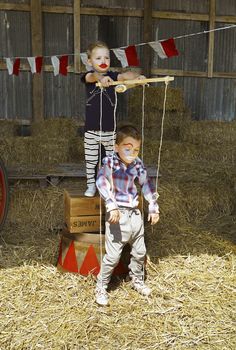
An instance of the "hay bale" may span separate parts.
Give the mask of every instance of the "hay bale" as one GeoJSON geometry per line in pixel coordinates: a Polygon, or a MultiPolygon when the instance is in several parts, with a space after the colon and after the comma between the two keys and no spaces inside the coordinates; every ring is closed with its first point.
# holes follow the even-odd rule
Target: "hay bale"
{"type": "Polygon", "coordinates": [[[70,159],[70,140],[63,138],[48,138],[46,139],[39,136],[37,137],[14,137],[0,140],[0,148],[2,152],[4,160],[8,166],[20,165],[29,164],[29,165],[36,164],[56,164],[62,162],[68,162],[70,159]]]}
{"type": "Polygon", "coordinates": [[[47,139],[54,138],[66,138],[68,139],[76,136],[77,135],[78,127],[78,123],[75,119],[67,118],[50,118],[44,120],[40,122],[36,122],[32,123],[32,127],[31,128],[32,132],[32,136],[35,136],[47,139]]]}
{"type": "Polygon", "coordinates": [[[84,141],[82,137],[77,137],[79,136],[72,138],[70,141],[70,155],[71,161],[77,162],[81,162],[82,159],[84,162],[84,141]]]}
{"type": "MultiPolygon", "coordinates": [[[[154,112],[158,110],[160,111],[163,109],[164,93],[165,88],[163,87],[149,86],[145,88],[145,110],[147,111],[154,112]]],[[[181,89],[168,87],[167,93],[166,106],[166,111],[177,111],[181,112],[184,111],[185,107],[183,92],[181,89]]],[[[142,88],[134,88],[129,94],[129,114],[140,114],[142,110],[142,106],[143,90],[142,88]]]]}
{"type": "MultiPolygon", "coordinates": [[[[170,88],[168,92],[166,104],[166,109],[164,119],[164,139],[179,140],[182,127],[191,121],[191,117],[189,112],[184,105],[183,95],[182,90],[170,88]]],[[[145,90],[145,101],[144,122],[145,136],[154,140],[160,138],[161,125],[163,117],[163,88],[150,87],[145,90]]],[[[133,123],[140,129],[142,128],[142,90],[138,89],[134,89],[129,98],[129,107],[127,121],[133,123]]]]}
{"type": "Polygon", "coordinates": [[[213,121],[193,121],[190,123],[186,124],[185,128],[181,129],[181,140],[198,145],[224,145],[224,147],[228,145],[235,146],[236,142],[236,121],[231,122],[213,121]]]}
{"type": "MultiPolygon", "coordinates": [[[[56,187],[49,187],[45,189],[40,189],[37,187],[31,187],[30,184],[17,184],[11,194],[11,204],[8,216],[8,221],[9,223],[13,222],[16,227],[27,227],[27,230],[38,231],[38,230],[45,231],[53,230],[57,228],[62,228],[64,219],[63,212],[63,190],[56,187]]],[[[25,237],[27,236],[27,232],[25,232],[25,237]]]]}
{"type": "MultiPolygon", "coordinates": [[[[223,147],[220,145],[208,145],[204,144],[200,145],[184,142],[178,142],[174,141],[164,140],[161,150],[161,163],[165,162],[176,161],[196,161],[205,163],[206,161],[214,162],[213,166],[218,166],[214,163],[219,162],[226,165],[235,165],[236,161],[236,148],[229,145],[223,147]]],[[[144,160],[146,164],[157,164],[160,142],[159,140],[152,140],[149,138],[145,137],[144,146],[144,160]]]]}
{"type": "Polygon", "coordinates": [[[1,120],[0,118],[0,138],[2,138],[16,136],[17,132],[18,125],[17,121],[13,120],[1,120]]]}

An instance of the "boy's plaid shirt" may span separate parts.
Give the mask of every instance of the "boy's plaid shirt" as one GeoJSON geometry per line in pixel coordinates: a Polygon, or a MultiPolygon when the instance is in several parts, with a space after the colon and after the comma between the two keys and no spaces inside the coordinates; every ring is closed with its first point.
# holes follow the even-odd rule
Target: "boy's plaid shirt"
{"type": "Polygon", "coordinates": [[[149,213],[159,213],[159,207],[157,203],[158,194],[155,191],[154,185],[148,177],[146,168],[144,166],[142,161],[138,158],[127,167],[120,159],[116,153],[104,158],[103,165],[98,172],[96,183],[98,189],[106,204],[106,208],[108,212],[121,207],[136,208],[138,205],[138,194],[136,186],[134,182],[136,178],[141,186],[144,197],[149,203],[149,213]]]}

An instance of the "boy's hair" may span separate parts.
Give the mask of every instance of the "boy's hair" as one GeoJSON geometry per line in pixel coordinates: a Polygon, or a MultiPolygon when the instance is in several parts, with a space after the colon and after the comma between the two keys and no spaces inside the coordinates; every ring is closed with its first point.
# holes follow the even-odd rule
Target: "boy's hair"
{"type": "Polygon", "coordinates": [[[96,48],[105,48],[109,50],[108,46],[105,42],[99,41],[97,41],[92,43],[88,46],[87,50],[87,54],[88,58],[90,58],[92,54],[92,51],[96,48]]]}
{"type": "Polygon", "coordinates": [[[136,127],[130,124],[128,124],[120,127],[117,132],[116,139],[116,144],[118,145],[127,137],[131,137],[136,140],[139,141],[141,140],[141,136],[140,133],[136,127]]]}

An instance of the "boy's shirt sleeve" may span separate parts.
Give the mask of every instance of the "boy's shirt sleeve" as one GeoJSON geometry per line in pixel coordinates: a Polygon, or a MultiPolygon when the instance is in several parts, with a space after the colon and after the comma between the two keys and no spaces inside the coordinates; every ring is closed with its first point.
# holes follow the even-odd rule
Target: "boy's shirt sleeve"
{"type": "Polygon", "coordinates": [[[103,166],[99,169],[96,182],[96,185],[101,195],[105,202],[107,212],[112,211],[110,210],[118,209],[118,206],[116,202],[115,197],[112,190],[112,160],[107,157],[103,159],[103,166]]]}
{"type": "Polygon", "coordinates": [[[147,171],[142,162],[140,160],[140,166],[138,174],[138,180],[141,187],[144,198],[148,201],[149,205],[149,214],[155,214],[159,213],[159,206],[157,202],[157,198],[159,197],[158,193],[156,192],[153,184],[151,180],[148,176],[147,171]]]}

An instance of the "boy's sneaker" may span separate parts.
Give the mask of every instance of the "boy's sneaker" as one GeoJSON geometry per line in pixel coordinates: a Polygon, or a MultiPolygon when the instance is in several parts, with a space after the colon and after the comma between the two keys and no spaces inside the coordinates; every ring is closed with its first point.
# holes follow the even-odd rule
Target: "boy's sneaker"
{"type": "Polygon", "coordinates": [[[94,184],[89,184],[87,187],[87,189],[84,194],[85,196],[90,197],[94,197],[96,193],[96,185],[94,184]]]}
{"type": "Polygon", "coordinates": [[[108,294],[105,288],[103,287],[96,287],[95,294],[96,292],[96,303],[100,305],[101,306],[106,306],[110,303],[109,302],[108,294]]]}
{"type": "Polygon", "coordinates": [[[136,277],[132,277],[132,283],[131,281],[132,285],[133,289],[134,289],[141,294],[145,296],[149,296],[151,293],[151,289],[147,286],[144,284],[143,280],[136,277]]]}

